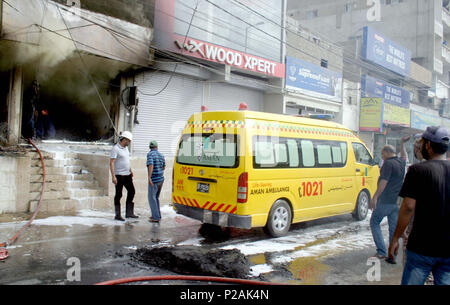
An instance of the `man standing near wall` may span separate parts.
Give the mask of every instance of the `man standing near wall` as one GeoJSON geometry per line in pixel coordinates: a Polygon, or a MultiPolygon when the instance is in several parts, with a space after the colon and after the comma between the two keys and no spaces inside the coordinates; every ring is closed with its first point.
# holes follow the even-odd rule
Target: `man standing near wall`
{"type": "Polygon", "coordinates": [[[149,147],[150,147],[150,151],[147,155],[148,181],[149,182],[148,189],[148,199],[152,215],[150,218],[150,222],[159,222],[161,219],[160,207],[160,203],[159,199],[162,188],[164,181],[164,172],[166,165],[164,157],[158,150],[158,145],[157,141],[151,141],[149,147]]]}
{"type": "Polygon", "coordinates": [[[112,148],[110,155],[110,169],[112,177],[112,181],[115,186],[116,191],[114,199],[115,211],[115,219],[121,221],[125,221],[121,216],[121,210],[120,201],[122,196],[122,192],[124,185],[127,191],[126,208],[126,218],[138,218],[138,216],[134,215],[134,205],[133,201],[135,194],[135,189],[133,183],[133,173],[131,169],[129,152],[128,147],[132,140],[132,133],[125,131],[120,135],[119,142],[112,148]]]}

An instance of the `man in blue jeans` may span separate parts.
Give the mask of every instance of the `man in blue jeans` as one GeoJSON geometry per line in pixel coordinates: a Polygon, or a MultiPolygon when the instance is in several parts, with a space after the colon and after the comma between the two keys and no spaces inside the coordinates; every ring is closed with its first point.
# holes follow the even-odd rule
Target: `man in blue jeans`
{"type": "MultiPolygon", "coordinates": [[[[380,174],[377,190],[372,199],[370,205],[370,207],[373,211],[370,222],[371,229],[373,237],[377,250],[376,257],[383,259],[387,257],[387,250],[382,233],[380,224],[384,217],[388,217],[389,235],[389,241],[391,241],[395,230],[399,210],[397,205],[398,197],[404,179],[406,162],[405,160],[396,156],[394,147],[387,145],[382,150],[381,154],[384,161],[380,174]]],[[[391,264],[396,262],[394,260],[390,260],[391,264]]]]}
{"type": "Polygon", "coordinates": [[[166,166],[164,157],[158,150],[158,145],[157,141],[150,141],[150,151],[147,155],[148,181],[148,199],[152,215],[149,221],[158,223],[161,219],[160,207],[160,203],[159,199],[162,188],[164,181],[164,171],[166,166]]]}
{"type": "Polygon", "coordinates": [[[407,256],[402,278],[402,285],[423,285],[429,274],[433,274],[435,285],[450,285],[450,162],[446,158],[450,139],[447,129],[440,127],[428,127],[421,139],[421,153],[426,162],[419,163],[410,167],[406,176],[404,184],[399,195],[404,198],[400,211],[397,226],[391,243],[389,247],[389,256],[394,257],[398,253],[399,241],[414,214],[412,230],[408,238],[407,249],[407,256]]]}

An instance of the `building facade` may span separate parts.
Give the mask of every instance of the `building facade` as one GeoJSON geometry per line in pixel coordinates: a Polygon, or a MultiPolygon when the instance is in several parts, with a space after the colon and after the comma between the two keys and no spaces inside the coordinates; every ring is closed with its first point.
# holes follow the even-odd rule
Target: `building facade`
{"type": "Polygon", "coordinates": [[[423,131],[425,124],[446,125],[448,117],[446,111],[448,107],[449,79],[447,55],[448,22],[448,1],[434,0],[417,1],[407,0],[388,1],[384,0],[376,1],[305,1],[291,1],[288,6],[288,16],[297,20],[305,26],[321,33],[326,33],[329,40],[344,47],[344,78],[361,84],[361,97],[383,98],[382,119],[378,130],[369,132],[365,128],[360,129],[360,135],[377,155],[383,144],[392,144],[399,149],[401,136],[423,131]]]}

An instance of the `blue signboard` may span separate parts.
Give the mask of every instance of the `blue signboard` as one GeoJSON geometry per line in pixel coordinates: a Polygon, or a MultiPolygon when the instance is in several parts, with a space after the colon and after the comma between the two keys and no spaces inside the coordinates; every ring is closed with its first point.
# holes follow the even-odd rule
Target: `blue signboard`
{"type": "Polygon", "coordinates": [[[373,98],[378,97],[383,98],[385,102],[397,106],[405,108],[410,108],[410,100],[411,96],[410,92],[402,88],[392,85],[386,83],[370,76],[364,75],[361,81],[362,92],[361,97],[371,97],[373,98]]]}
{"type": "Polygon", "coordinates": [[[342,74],[324,68],[299,59],[287,56],[286,59],[286,88],[295,91],[315,97],[324,98],[338,102],[342,102],[342,74]]]}
{"type": "Polygon", "coordinates": [[[404,76],[409,76],[411,71],[411,52],[405,48],[374,31],[373,29],[366,26],[364,28],[362,54],[363,59],[370,61],[392,71],[404,76]]]}
{"type": "Polygon", "coordinates": [[[435,116],[425,113],[423,113],[415,111],[411,111],[411,128],[414,128],[420,130],[426,130],[428,126],[437,126],[441,125],[441,118],[437,116],[435,116]]]}

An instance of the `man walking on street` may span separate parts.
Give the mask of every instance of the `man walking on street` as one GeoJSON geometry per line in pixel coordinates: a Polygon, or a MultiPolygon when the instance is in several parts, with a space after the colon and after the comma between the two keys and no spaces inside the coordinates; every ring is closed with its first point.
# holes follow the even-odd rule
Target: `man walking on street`
{"type": "MultiPolygon", "coordinates": [[[[370,225],[373,237],[377,250],[376,257],[381,258],[387,258],[387,251],[380,224],[384,217],[388,217],[389,235],[389,241],[391,241],[394,233],[397,221],[399,209],[397,204],[399,192],[400,192],[405,174],[406,161],[402,158],[396,157],[395,150],[392,146],[388,145],[383,148],[381,153],[384,163],[381,169],[377,190],[370,203],[370,207],[373,211],[370,221],[370,225]]],[[[391,264],[396,261],[390,260],[391,264]]]]}
{"type": "Polygon", "coordinates": [[[158,150],[158,143],[155,141],[151,141],[150,146],[150,150],[147,156],[148,180],[148,199],[152,215],[150,218],[150,222],[160,222],[161,218],[160,207],[160,203],[159,199],[162,188],[164,181],[164,172],[166,165],[164,157],[158,150]]]}
{"type": "Polygon", "coordinates": [[[393,257],[398,253],[399,241],[414,214],[412,230],[408,238],[407,249],[407,256],[402,278],[402,285],[423,285],[431,271],[436,285],[450,285],[450,161],[446,160],[446,156],[449,146],[449,135],[447,129],[440,127],[428,127],[421,139],[421,154],[426,161],[413,165],[409,169],[399,196],[404,198],[401,206],[397,226],[391,243],[389,247],[389,256],[393,257]]]}
{"type": "Polygon", "coordinates": [[[116,191],[114,199],[115,211],[115,219],[121,221],[125,221],[121,216],[121,210],[120,201],[122,196],[122,192],[124,185],[127,191],[126,206],[126,218],[138,218],[138,216],[134,215],[134,205],[133,201],[135,194],[135,189],[133,183],[133,173],[131,169],[129,153],[128,147],[132,140],[132,135],[129,131],[124,131],[119,138],[119,142],[112,149],[110,155],[110,169],[112,177],[112,181],[115,186],[115,191],[116,191]]]}

